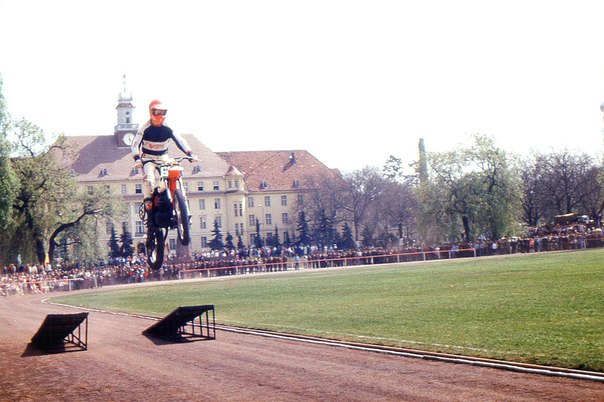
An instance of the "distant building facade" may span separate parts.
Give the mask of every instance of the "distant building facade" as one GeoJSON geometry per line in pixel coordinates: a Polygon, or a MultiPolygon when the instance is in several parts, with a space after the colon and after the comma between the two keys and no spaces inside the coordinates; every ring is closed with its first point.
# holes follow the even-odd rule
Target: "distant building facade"
{"type": "MultiPolygon", "coordinates": [[[[327,167],[308,152],[301,150],[232,152],[214,153],[192,134],[182,134],[201,162],[183,162],[183,181],[187,193],[191,217],[191,244],[185,249],[178,244],[175,231],[170,231],[167,243],[172,253],[184,255],[207,250],[208,244],[214,236],[214,222],[216,222],[225,242],[227,234],[232,234],[236,246],[240,235],[245,246],[254,245],[257,234],[257,221],[260,228],[260,235],[264,241],[278,235],[281,242],[288,238],[293,241],[296,236],[297,215],[304,203],[309,190],[308,177],[339,177],[338,171],[327,167]]],[[[139,216],[139,209],[142,202],[142,171],[134,168],[130,150],[132,135],[139,129],[132,119],[134,107],[131,96],[126,96],[125,91],[119,95],[117,108],[117,124],[112,135],[67,137],[68,142],[75,151],[75,159],[69,162],[69,166],[81,187],[92,194],[96,187],[107,186],[127,204],[127,216],[123,222],[107,222],[106,227],[100,229],[99,244],[107,244],[113,225],[119,233],[124,224],[133,237],[135,249],[141,253],[145,244],[146,228],[139,216]]],[[[174,157],[181,155],[176,146],[172,144],[169,154],[174,157]]]]}

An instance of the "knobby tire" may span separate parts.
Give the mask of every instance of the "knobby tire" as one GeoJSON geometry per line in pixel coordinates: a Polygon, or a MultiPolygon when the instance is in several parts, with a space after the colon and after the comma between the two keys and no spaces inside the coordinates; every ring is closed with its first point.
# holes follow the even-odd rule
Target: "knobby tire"
{"type": "Polygon", "coordinates": [[[185,246],[189,245],[190,241],[190,235],[189,214],[188,207],[185,198],[180,189],[176,189],[174,193],[175,201],[175,205],[177,217],[177,228],[178,238],[181,245],[185,246]]]}

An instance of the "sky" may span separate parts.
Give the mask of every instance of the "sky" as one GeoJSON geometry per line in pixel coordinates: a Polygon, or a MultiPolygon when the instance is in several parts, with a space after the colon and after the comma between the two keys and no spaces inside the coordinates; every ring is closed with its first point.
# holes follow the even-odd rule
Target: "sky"
{"type": "Polygon", "coordinates": [[[249,0],[239,1],[169,0],[0,0],[0,73],[9,113],[15,118],[26,118],[50,135],[111,135],[118,119],[115,108],[126,75],[126,91],[134,97],[136,122],[142,125],[148,118],[147,105],[153,99],[159,99],[170,107],[166,121],[176,132],[193,134],[213,151],[307,150],[327,166],[348,172],[368,166],[382,167],[391,154],[409,164],[418,158],[418,140],[423,137],[428,151],[445,151],[469,144],[474,133],[493,137],[497,146],[516,154],[570,150],[598,157],[604,154],[603,115],[600,107],[604,102],[604,1],[578,0],[403,0],[397,1],[375,0],[249,0]]]}

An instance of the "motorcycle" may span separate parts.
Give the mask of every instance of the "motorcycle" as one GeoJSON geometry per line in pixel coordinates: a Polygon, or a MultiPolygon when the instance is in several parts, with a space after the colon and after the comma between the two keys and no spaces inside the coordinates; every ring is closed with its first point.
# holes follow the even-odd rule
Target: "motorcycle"
{"type": "Polygon", "coordinates": [[[163,264],[166,240],[170,229],[177,229],[178,240],[184,247],[190,243],[190,217],[185,190],[182,181],[182,173],[184,169],[179,165],[183,160],[196,161],[191,157],[186,156],[173,159],[168,163],[158,164],[156,168],[159,175],[158,183],[153,193],[153,206],[149,215],[143,203],[139,208],[139,216],[145,225],[148,219],[152,219],[152,225],[147,225],[146,255],[149,267],[154,270],[158,270],[163,264]]]}

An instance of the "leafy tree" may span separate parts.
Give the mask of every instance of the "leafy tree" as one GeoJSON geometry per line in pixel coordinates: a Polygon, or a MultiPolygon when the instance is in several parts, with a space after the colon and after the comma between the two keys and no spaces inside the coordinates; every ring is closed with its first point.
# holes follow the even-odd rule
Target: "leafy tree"
{"type": "Polygon", "coordinates": [[[84,255],[96,258],[101,257],[96,232],[100,220],[119,215],[125,209],[122,201],[111,195],[109,188],[100,189],[93,194],[81,191],[75,179],[58,161],[64,163],[70,159],[71,155],[63,136],[59,136],[51,145],[47,144],[43,131],[33,124],[25,120],[15,122],[12,147],[14,156],[11,160],[11,168],[20,181],[12,207],[11,226],[6,230],[7,236],[1,240],[6,249],[22,254],[25,259],[31,261],[36,259],[41,263],[45,260],[47,246],[49,256],[53,257],[61,239],[79,246],[75,249],[84,255]]]}
{"type": "Polygon", "coordinates": [[[480,135],[476,135],[472,146],[447,152],[430,154],[431,182],[420,187],[421,223],[439,225],[436,231],[447,236],[449,241],[458,241],[460,233],[463,241],[470,241],[479,236],[496,239],[513,232],[516,219],[517,206],[520,199],[518,195],[518,184],[515,178],[515,173],[510,164],[510,159],[505,152],[495,146],[491,138],[480,135]]]}
{"type": "MultiPolygon", "coordinates": [[[[0,229],[7,228],[12,213],[12,209],[18,186],[19,186],[18,179],[13,172],[10,161],[10,144],[8,141],[8,135],[11,128],[11,123],[10,116],[7,109],[5,99],[2,92],[2,78],[0,75],[0,229]]],[[[3,256],[0,253],[0,262],[3,256]]]]}
{"type": "Polygon", "coordinates": [[[212,250],[220,250],[224,249],[223,236],[218,225],[218,221],[214,219],[214,224],[212,232],[214,236],[210,241],[208,245],[209,245],[212,250]]]}

